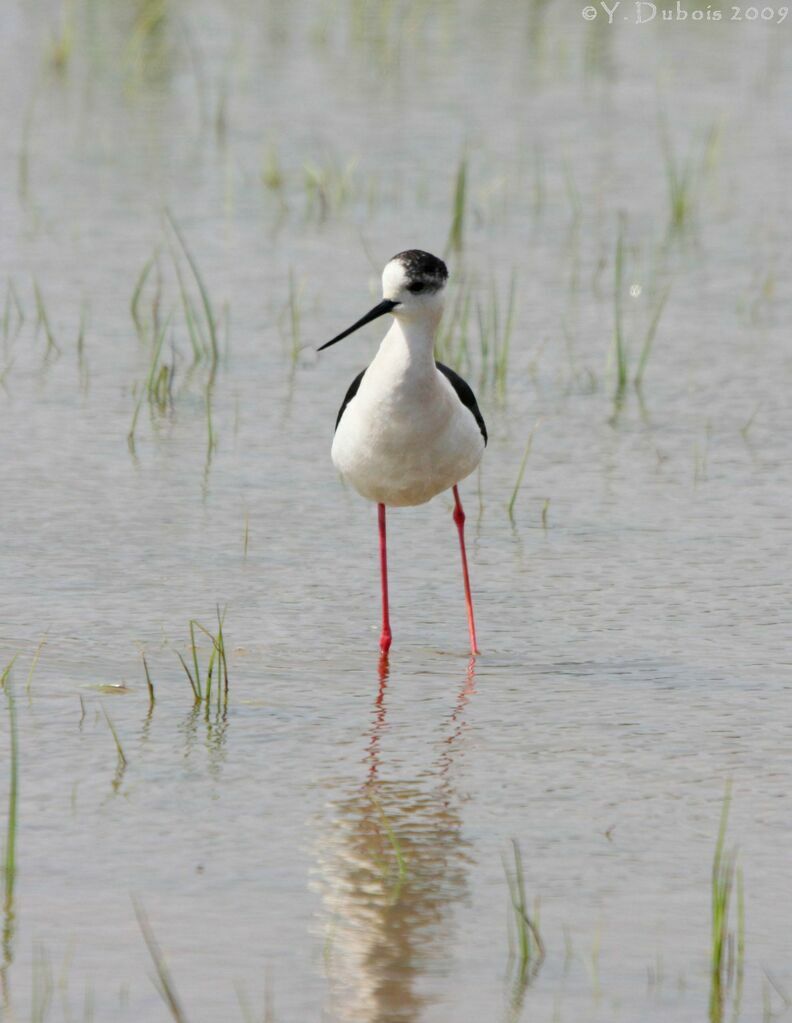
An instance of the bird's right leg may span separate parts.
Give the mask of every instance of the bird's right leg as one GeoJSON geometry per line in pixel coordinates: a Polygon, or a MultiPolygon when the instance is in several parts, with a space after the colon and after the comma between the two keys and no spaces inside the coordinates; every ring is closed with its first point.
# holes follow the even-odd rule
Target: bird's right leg
{"type": "Polygon", "coordinates": [[[380,651],[383,656],[387,656],[392,640],[392,636],[389,619],[389,611],[387,567],[386,530],[386,518],[385,505],[379,502],[378,511],[382,599],[382,630],[380,638],[380,651]]]}
{"type": "Polygon", "coordinates": [[[458,485],[453,485],[453,492],[455,504],[453,516],[458,532],[463,573],[463,578],[467,611],[471,652],[472,658],[480,653],[477,644],[472,597],[471,592],[464,534],[465,515],[458,492],[458,485]]]}

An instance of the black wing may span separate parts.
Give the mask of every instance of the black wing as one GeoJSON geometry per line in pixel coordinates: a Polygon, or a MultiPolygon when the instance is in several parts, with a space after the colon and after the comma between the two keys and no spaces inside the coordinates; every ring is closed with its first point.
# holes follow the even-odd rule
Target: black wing
{"type": "Polygon", "coordinates": [[[336,431],[347,406],[355,396],[358,390],[366,370],[362,370],[354,379],[348,389],[339,410],[334,430],[336,431]]]}
{"type": "MultiPolygon", "coordinates": [[[[437,369],[446,377],[453,387],[462,404],[471,411],[480,429],[486,446],[488,438],[486,426],[472,389],[464,379],[454,371],[440,362],[436,362],[437,369]]],[[[360,378],[352,385],[356,391],[359,384],[360,378]]]]}

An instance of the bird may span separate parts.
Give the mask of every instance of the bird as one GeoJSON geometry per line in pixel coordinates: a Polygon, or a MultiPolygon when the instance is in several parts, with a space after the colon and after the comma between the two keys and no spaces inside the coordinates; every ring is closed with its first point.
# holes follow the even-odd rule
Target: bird
{"type": "Polygon", "coordinates": [[[471,656],[479,654],[464,533],[465,515],[457,486],[479,466],[488,440],[487,429],[472,388],[457,372],[434,359],[434,343],[443,312],[448,270],[443,260],[419,248],[400,252],[387,262],[382,274],[382,300],[360,319],[317,349],[323,351],[379,317],[390,314],[394,319],[371,363],[350,384],[337,415],[330,459],[341,475],[360,495],[378,505],[379,548],[382,601],[381,656],[387,659],[392,642],[388,591],[386,509],[421,505],[450,488],[454,495],[453,519],[458,532],[471,656]]]}

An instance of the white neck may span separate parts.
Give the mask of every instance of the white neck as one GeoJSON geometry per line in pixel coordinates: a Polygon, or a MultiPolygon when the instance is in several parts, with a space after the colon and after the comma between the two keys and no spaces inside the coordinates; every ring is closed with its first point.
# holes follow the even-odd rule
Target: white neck
{"type": "Polygon", "coordinates": [[[380,345],[378,356],[383,356],[389,361],[397,361],[409,367],[421,368],[427,365],[434,366],[434,340],[440,317],[423,315],[419,317],[394,317],[394,322],[380,345]]]}

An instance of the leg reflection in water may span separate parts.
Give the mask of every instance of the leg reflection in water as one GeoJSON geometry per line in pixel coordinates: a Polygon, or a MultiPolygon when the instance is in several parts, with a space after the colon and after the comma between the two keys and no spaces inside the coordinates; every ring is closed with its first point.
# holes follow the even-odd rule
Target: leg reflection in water
{"type": "Polygon", "coordinates": [[[434,976],[451,966],[447,952],[452,925],[450,909],[467,893],[468,846],[463,836],[459,800],[454,785],[454,759],[464,744],[466,710],[475,690],[474,661],[470,663],[450,716],[444,720],[441,738],[430,747],[435,756],[417,776],[403,780],[388,776],[387,741],[388,734],[387,705],[389,673],[386,659],[380,662],[379,685],[365,750],[365,776],[331,805],[329,825],[322,835],[317,866],[324,906],[325,963],[330,989],[328,1016],[349,1023],[412,1023],[420,1019],[426,998],[417,981],[429,970],[434,976]]]}

